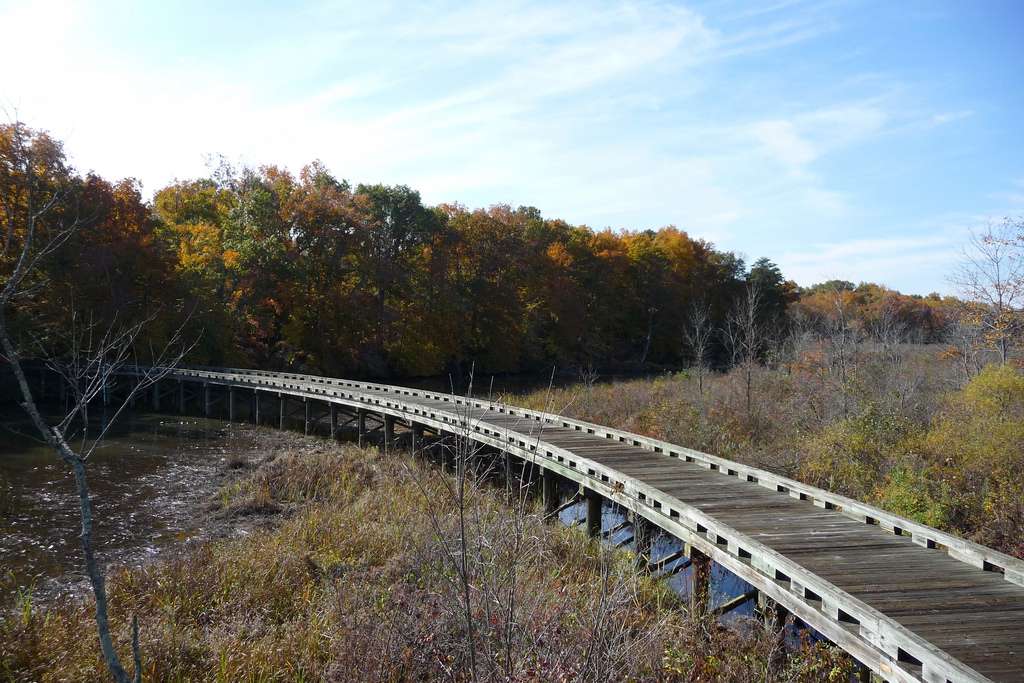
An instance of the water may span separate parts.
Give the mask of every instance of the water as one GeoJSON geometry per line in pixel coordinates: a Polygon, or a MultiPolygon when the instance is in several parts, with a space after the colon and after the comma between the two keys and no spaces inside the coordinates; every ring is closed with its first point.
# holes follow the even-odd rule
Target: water
{"type": "MultiPolygon", "coordinates": [[[[752,586],[713,560],[710,567],[709,588],[709,608],[714,609],[751,590],[752,586]]],[[[662,567],[659,574],[667,578],[668,584],[683,600],[688,600],[693,589],[694,567],[686,565],[688,561],[684,555],[662,567]]],[[[650,556],[654,563],[683,549],[683,541],[659,530],[651,541],[650,556]]],[[[603,530],[615,529],[627,520],[624,510],[617,506],[604,503],[601,512],[603,530]]],[[[721,623],[730,624],[755,615],[755,604],[751,599],[720,618],[721,623]]],[[[563,524],[571,525],[583,522],[586,514],[585,503],[582,501],[561,511],[559,518],[563,524]]],[[[635,549],[631,526],[625,526],[606,540],[613,545],[635,549]]]]}
{"type": "MultiPolygon", "coordinates": [[[[233,443],[229,426],[220,421],[157,415],[125,415],[89,460],[88,475],[94,510],[94,542],[102,566],[115,562],[140,563],[170,545],[195,535],[202,506],[217,487],[222,464],[233,443]]],[[[54,594],[71,589],[81,579],[80,520],[79,503],[71,472],[52,450],[39,442],[22,416],[12,411],[0,412],[0,604],[19,588],[31,588],[36,594],[54,594]]]]}

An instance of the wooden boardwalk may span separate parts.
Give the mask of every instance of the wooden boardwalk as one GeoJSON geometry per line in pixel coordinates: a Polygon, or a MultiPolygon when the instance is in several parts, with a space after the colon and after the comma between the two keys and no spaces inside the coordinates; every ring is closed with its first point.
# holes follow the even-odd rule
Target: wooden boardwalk
{"type": "Polygon", "coordinates": [[[221,369],[180,369],[154,391],[154,400],[176,391],[183,409],[189,386],[208,411],[215,392],[228,393],[233,412],[238,391],[278,399],[283,423],[286,401],[304,402],[307,422],[315,405],[331,416],[332,432],[340,414],[352,413],[362,426],[366,415],[380,416],[387,438],[393,440],[395,426],[463,436],[537,465],[546,474],[574,481],[587,496],[606,499],[646,521],[684,541],[688,554],[709,557],[752,585],[765,598],[799,618],[852,655],[879,678],[890,681],[1024,681],[1024,565],[1022,561],[852,500],[760,470],[657,440],[564,417],[483,401],[426,391],[286,373],[221,369]]]}

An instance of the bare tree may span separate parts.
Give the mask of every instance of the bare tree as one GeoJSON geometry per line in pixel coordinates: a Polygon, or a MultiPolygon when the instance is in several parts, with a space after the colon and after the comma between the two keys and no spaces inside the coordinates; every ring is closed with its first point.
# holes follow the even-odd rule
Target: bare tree
{"type": "Polygon", "coordinates": [[[986,341],[997,350],[1001,362],[1006,364],[1011,349],[1022,328],[1022,309],[1024,305],[1024,219],[1005,219],[997,224],[990,223],[980,232],[972,231],[968,247],[963,251],[963,260],[951,279],[964,297],[979,304],[977,324],[984,330],[986,341]]]}
{"type": "Polygon", "coordinates": [[[704,389],[704,380],[707,370],[707,362],[713,330],[708,307],[704,301],[694,301],[691,305],[684,333],[684,340],[689,348],[694,370],[697,376],[699,398],[703,403],[704,389]]]}
{"type": "Polygon", "coordinates": [[[974,302],[965,302],[954,311],[946,325],[945,334],[946,339],[953,347],[955,354],[958,359],[963,383],[967,383],[980,372],[983,365],[983,351],[985,350],[984,331],[979,323],[984,313],[976,310],[980,305],[974,302]]]}
{"type": "Polygon", "coordinates": [[[836,290],[833,294],[833,309],[831,315],[825,320],[824,335],[830,357],[830,367],[837,377],[842,404],[841,409],[844,418],[849,416],[850,408],[850,383],[857,363],[857,351],[863,336],[863,331],[848,309],[849,304],[842,290],[836,290]]]}
{"type": "Polygon", "coordinates": [[[13,372],[21,397],[21,404],[44,442],[55,451],[74,476],[81,517],[80,539],[87,573],[96,602],[96,621],[102,655],[114,679],[120,683],[141,680],[137,618],[132,618],[134,676],[130,678],[116,653],[111,635],[104,575],[99,565],[94,545],[93,514],[86,468],[90,456],[102,441],[113,420],[108,421],[96,436],[90,438],[87,426],[89,405],[123,374],[129,375],[127,393],[113,412],[115,419],[132,401],[137,394],[166,375],[181,356],[171,357],[170,349],[180,345],[177,332],[164,348],[150,359],[154,367],[129,369],[126,364],[137,359],[137,341],[148,320],[122,325],[115,321],[105,326],[94,321],[80,326],[73,315],[59,355],[49,356],[47,350],[54,339],[24,329],[21,336],[30,338],[30,355],[40,358],[67,383],[71,400],[66,413],[55,421],[48,420],[38,405],[26,373],[23,359],[27,351],[24,343],[19,343],[6,318],[16,302],[27,300],[41,286],[35,277],[42,262],[60,248],[84,222],[68,207],[69,195],[67,187],[53,177],[53,158],[40,159],[40,151],[51,153],[49,145],[34,145],[33,132],[15,123],[10,136],[5,137],[3,195],[6,230],[4,257],[10,257],[11,269],[0,291],[0,351],[13,372]]]}
{"type": "Polygon", "coordinates": [[[743,297],[737,301],[728,317],[724,331],[726,343],[731,353],[733,365],[742,368],[744,378],[746,411],[749,420],[753,418],[753,377],[757,362],[765,344],[765,331],[760,319],[761,307],[761,288],[756,280],[748,280],[743,297]]]}
{"type": "Polygon", "coordinates": [[[869,327],[872,335],[881,348],[881,357],[887,368],[882,380],[898,401],[899,409],[903,409],[922,383],[922,377],[918,375],[908,375],[904,370],[904,346],[910,334],[910,326],[901,315],[897,302],[891,297],[884,300],[876,318],[872,321],[869,327]]]}

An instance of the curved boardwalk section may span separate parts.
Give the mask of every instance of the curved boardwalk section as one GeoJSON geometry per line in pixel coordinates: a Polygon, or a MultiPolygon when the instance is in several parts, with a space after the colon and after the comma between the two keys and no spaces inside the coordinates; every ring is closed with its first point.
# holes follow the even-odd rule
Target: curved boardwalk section
{"type": "Polygon", "coordinates": [[[232,369],[178,369],[153,389],[153,403],[198,401],[208,413],[215,402],[226,402],[233,417],[239,399],[252,403],[256,417],[268,401],[274,401],[283,424],[288,405],[301,406],[307,423],[330,416],[332,435],[341,420],[358,423],[362,435],[368,418],[378,423],[387,443],[393,442],[397,429],[409,430],[415,439],[425,432],[461,435],[538,467],[548,482],[560,477],[576,483],[589,502],[591,533],[600,530],[600,501],[607,500],[630,512],[634,524],[652,524],[683,541],[688,556],[713,560],[756,588],[760,601],[791,613],[852,655],[879,678],[889,681],[1024,681],[1024,565],[1022,561],[853,500],[760,470],[665,442],[556,415],[427,391],[296,374],[232,369]]]}

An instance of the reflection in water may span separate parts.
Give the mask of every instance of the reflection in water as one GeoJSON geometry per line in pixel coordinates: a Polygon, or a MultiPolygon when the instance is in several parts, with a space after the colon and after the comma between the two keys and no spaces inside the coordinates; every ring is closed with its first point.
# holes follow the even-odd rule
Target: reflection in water
{"type": "MultiPolygon", "coordinates": [[[[220,421],[157,415],[129,415],[120,417],[119,423],[89,460],[88,473],[94,508],[94,537],[101,564],[117,561],[138,562],[152,555],[161,547],[191,535],[198,505],[216,488],[216,472],[231,444],[228,425],[220,421]]],[[[0,602],[17,587],[33,586],[36,591],[55,594],[67,585],[56,578],[79,578],[82,561],[79,542],[80,514],[73,476],[52,450],[33,437],[31,427],[18,412],[0,413],[0,593],[0,602]]]]}

